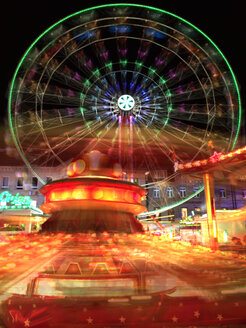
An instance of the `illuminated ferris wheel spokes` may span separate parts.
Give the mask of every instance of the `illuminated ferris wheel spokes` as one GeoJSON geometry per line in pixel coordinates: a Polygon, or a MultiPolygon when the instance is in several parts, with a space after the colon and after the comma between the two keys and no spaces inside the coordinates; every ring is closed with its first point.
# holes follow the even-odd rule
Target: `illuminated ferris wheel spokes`
{"type": "MultiPolygon", "coordinates": [[[[117,5],[104,6],[74,14],[56,24],[35,41],[26,54],[16,72],[10,95],[10,114],[13,133],[24,160],[31,166],[41,165],[66,167],[68,161],[80,153],[97,149],[107,153],[120,162],[124,169],[132,179],[136,171],[149,172],[156,183],[155,172],[162,170],[168,172],[167,177],[158,179],[168,183],[171,176],[179,174],[174,172],[175,161],[182,162],[209,157],[211,151],[229,151],[235,144],[238,132],[238,124],[240,116],[239,96],[234,76],[226,60],[210,39],[188,22],[169,13],[151,8],[141,8],[137,5],[117,5]]],[[[170,205],[172,199],[166,198],[166,205],[170,205]]]]}

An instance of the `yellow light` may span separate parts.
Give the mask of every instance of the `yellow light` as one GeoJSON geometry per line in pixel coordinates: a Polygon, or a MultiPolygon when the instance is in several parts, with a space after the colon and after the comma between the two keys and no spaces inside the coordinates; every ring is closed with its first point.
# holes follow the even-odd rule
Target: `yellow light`
{"type": "Polygon", "coordinates": [[[92,192],[92,198],[97,199],[99,199],[103,198],[104,195],[103,190],[104,189],[99,188],[95,188],[92,192]]]}
{"type": "Polygon", "coordinates": [[[67,168],[67,175],[69,176],[73,176],[74,174],[74,163],[70,163],[67,168]]]}
{"type": "Polygon", "coordinates": [[[88,191],[87,189],[77,188],[73,190],[72,193],[72,198],[77,200],[82,199],[86,199],[90,198],[88,196],[88,191]]]}
{"type": "Polygon", "coordinates": [[[81,159],[80,159],[76,161],[73,166],[75,173],[80,174],[83,172],[86,166],[85,163],[85,161],[81,159]]]}
{"type": "Polygon", "coordinates": [[[213,235],[215,239],[217,236],[216,227],[216,223],[214,219],[213,222],[213,235]]]}
{"type": "Polygon", "coordinates": [[[115,198],[116,194],[114,189],[104,188],[103,193],[103,199],[109,201],[114,201],[116,197],[115,198]]]}

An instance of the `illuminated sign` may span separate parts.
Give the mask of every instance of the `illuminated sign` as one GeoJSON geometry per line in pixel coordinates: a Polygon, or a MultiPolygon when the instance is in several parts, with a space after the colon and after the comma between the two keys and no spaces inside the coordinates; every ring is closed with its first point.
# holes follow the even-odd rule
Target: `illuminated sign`
{"type": "Polygon", "coordinates": [[[5,191],[1,193],[0,194],[0,209],[22,209],[31,208],[32,200],[29,196],[22,196],[17,193],[16,195],[12,195],[10,192],[6,191],[5,191]]]}

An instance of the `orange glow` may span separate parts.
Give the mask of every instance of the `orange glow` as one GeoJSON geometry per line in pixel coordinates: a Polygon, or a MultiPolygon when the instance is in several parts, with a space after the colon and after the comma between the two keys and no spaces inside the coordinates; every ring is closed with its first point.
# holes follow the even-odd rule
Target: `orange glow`
{"type": "Polygon", "coordinates": [[[127,183],[118,182],[117,180],[108,181],[108,177],[105,181],[102,181],[106,178],[91,177],[83,177],[83,178],[63,180],[56,183],[45,185],[42,193],[44,194],[46,199],[45,204],[59,202],[73,201],[86,200],[103,201],[110,202],[132,204],[137,204],[142,206],[142,202],[145,198],[145,193],[144,189],[138,186],[134,185],[130,185],[127,183]],[[96,178],[97,182],[94,184],[96,178]]]}
{"type": "Polygon", "coordinates": [[[76,161],[73,166],[74,170],[76,174],[80,174],[84,171],[86,164],[85,166],[85,161],[81,159],[80,159],[76,161]]]}
{"type": "Polygon", "coordinates": [[[113,201],[115,200],[116,193],[114,189],[106,188],[104,188],[103,193],[103,198],[104,200],[113,201]]]}
{"type": "Polygon", "coordinates": [[[217,237],[216,224],[215,220],[213,220],[213,237],[216,238],[217,237]]]}
{"type": "Polygon", "coordinates": [[[114,163],[113,170],[113,175],[116,177],[120,177],[122,173],[122,170],[120,164],[116,163],[115,165],[114,163]]]}
{"type": "Polygon", "coordinates": [[[92,190],[92,198],[95,199],[102,199],[104,195],[104,190],[101,188],[94,188],[96,189],[92,190]]]}
{"type": "Polygon", "coordinates": [[[71,199],[71,192],[66,190],[67,191],[63,191],[61,194],[62,201],[63,200],[67,200],[71,199]]]}
{"type": "Polygon", "coordinates": [[[80,188],[75,188],[72,192],[72,198],[76,200],[83,199],[87,199],[89,198],[89,194],[88,189],[83,188],[79,187],[80,188]]]}
{"type": "Polygon", "coordinates": [[[74,174],[74,163],[70,163],[67,168],[67,175],[69,176],[73,176],[74,174]]]}
{"type": "Polygon", "coordinates": [[[126,191],[125,193],[125,197],[124,195],[125,200],[129,203],[133,203],[134,201],[134,193],[133,192],[129,190],[130,191],[126,191]]]}

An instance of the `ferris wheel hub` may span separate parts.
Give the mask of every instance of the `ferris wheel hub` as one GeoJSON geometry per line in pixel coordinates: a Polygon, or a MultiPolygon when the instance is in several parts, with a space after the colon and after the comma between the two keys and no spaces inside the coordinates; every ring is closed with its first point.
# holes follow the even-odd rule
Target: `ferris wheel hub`
{"type": "Polygon", "coordinates": [[[121,95],[118,99],[118,108],[119,106],[120,110],[125,111],[129,111],[133,109],[135,105],[135,101],[133,97],[129,95],[125,94],[123,95],[121,95]]]}

